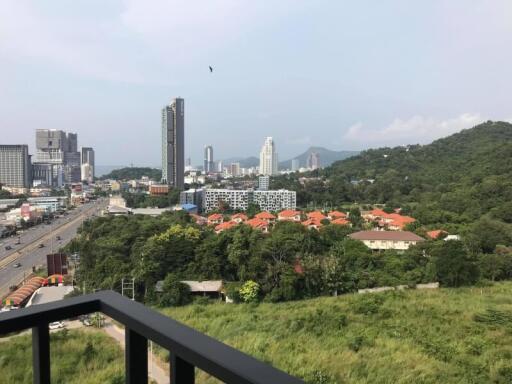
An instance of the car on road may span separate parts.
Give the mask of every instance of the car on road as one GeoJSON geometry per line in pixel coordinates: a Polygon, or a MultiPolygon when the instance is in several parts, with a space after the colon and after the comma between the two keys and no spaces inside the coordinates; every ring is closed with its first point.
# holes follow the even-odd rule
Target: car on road
{"type": "Polygon", "coordinates": [[[17,262],[19,263],[15,263],[13,266],[14,268],[18,268],[21,267],[21,263],[17,262]]]}
{"type": "Polygon", "coordinates": [[[38,246],[38,248],[43,248],[46,246],[42,243],[41,242],[38,246]]]}
{"type": "Polygon", "coordinates": [[[13,248],[9,245],[7,245],[6,247],[5,245],[5,250],[10,250],[13,248]]]}
{"type": "Polygon", "coordinates": [[[61,236],[57,235],[59,236],[56,236],[56,240],[60,241],[61,240],[61,236]]]}
{"type": "Polygon", "coordinates": [[[55,322],[53,322],[49,324],[49,329],[52,330],[63,328],[65,327],[64,323],[59,321],[55,322]]]}

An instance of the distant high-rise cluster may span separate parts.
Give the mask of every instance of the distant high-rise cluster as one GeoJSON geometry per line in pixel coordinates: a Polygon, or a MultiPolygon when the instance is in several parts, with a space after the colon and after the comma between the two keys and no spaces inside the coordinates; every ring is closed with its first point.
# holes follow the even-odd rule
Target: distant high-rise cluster
{"type": "Polygon", "coordinates": [[[184,189],[184,169],[185,163],[184,136],[184,99],[180,98],[174,98],[170,104],[162,109],[162,182],[179,189],[184,189]]]}
{"type": "Polygon", "coordinates": [[[204,162],[203,166],[205,174],[206,173],[211,173],[216,171],[214,162],[213,157],[213,149],[212,145],[206,145],[204,148],[204,162]]]}
{"type": "Polygon", "coordinates": [[[299,159],[293,159],[291,162],[291,171],[293,172],[298,171],[300,167],[300,163],[299,159]]]}
{"type": "Polygon", "coordinates": [[[276,175],[278,172],[278,155],[272,137],[266,137],[265,141],[260,153],[260,162],[259,173],[262,175],[276,175]]]}
{"type": "Polygon", "coordinates": [[[315,152],[311,152],[308,157],[307,162],[307,168],[311,169],[312,170],[319,169],[320,167],[320,158],[319,154],[315,152]]]}
{"type": "Polygon", "coordinates": [[[94,176],[94,150],[87,146],[78,151],[78,138],[76,133],[68,133],[62,130],[46,129],[36,129],[36,154],[33,160],[28,152],[28,145],[0,145],[0,183],[8,187],[21,188],[28,188],[41,185],[56,188],[75,183],[79,183],[83,178],[93,182],[94,176]]]}
{"type": "Polygon", "coordinates": [[[36,156],[33,165],[33,181],[34,185],[46,185],[54,187],[60,187],[66,184],[77,183],[81,181],[81,156],[78,150],[78,142],[76,133],[67,133],[61,130],[38,129],[36,132],[36,156]]]}

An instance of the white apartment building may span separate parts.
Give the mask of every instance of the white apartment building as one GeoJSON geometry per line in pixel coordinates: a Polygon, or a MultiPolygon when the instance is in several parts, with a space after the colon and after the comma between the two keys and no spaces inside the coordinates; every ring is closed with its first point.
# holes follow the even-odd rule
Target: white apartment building
{"type": "Polygon", "coordinates": [[[203,201],[202,208],[205,213],[219,208],[221,202],[229,206],[230,209],[237,210],[247,210],[249,204],[255,204],[259,206],[262,211],[279,211],[285,209],[296,209],[296,192],[287,190],[265,191],[243,190],[215,189],[203,189],[203,201]]]}
{"type": "Polygon", "coordinates": [[[276,151],[275,145],[272,137],[266,137],[265,141],[260,153],[260,160],[259,173],[262,175],[274,175],[278,174],[278,155],[276,151]]]}
{"type": "Polygon", "coordinates": [[[253,192],[253,198],[252,203],[253,203],[259,206],[261,210],[266,211],[279,211],[289,209],[296,209],[296,191],[282,190],[259,190],[253,192]]]}

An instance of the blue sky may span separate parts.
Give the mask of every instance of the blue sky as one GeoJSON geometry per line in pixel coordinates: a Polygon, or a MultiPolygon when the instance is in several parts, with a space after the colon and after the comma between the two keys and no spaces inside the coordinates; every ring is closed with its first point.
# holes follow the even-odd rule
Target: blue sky
{"type": "Polygon", "coordinates": [[[137,1],[131,0],[61,0],[35,1],[3,0],[0,4],[0,143],[34,143],[34,129],[51,128],[78,132],[80,145],[96,147],[98,164],[123,164],[158,165],[160,161],[160,109],[175,96],[185,97],[186,107],[186,151],[195,164],[200,163],[204,144],[213,144],[215,158],[257,155],[265,136],[273,136],[281,159],[286,159],[302,152],[312,144],[340,150],[427,142],[487,120],[512,120],[512,2],[507,0],[341,1],[303,0],[166,0],[137,1]],[[214,66],[214,74],[209,74],[208,65],[214,66]]]}

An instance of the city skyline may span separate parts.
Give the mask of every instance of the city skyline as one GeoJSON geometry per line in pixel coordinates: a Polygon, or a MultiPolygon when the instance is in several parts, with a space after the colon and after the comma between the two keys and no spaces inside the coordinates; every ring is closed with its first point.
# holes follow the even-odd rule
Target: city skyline
{"type": "Polygon", "coordinates": [[[434,1],[422,4],[391,1],[369,7],[363,3],[323,2],[319,5],[285,0],[277,6],[267,1],[234,3],[211,1],[204,13],[197,13],[194,5],[160,1],[151,5],[120,1],[105,7],[103,3],[45,4],[10,1],[3,2],[0,14],[1,31],[12,38],[0,41],[0,78],[3,88],[0,101],[5,107],[0,119],[0,131],[8,132],[6,144],[29,143],[31,153],[35,153],[32,138],[33,127],[77,131],[97,152],[97,165],[126,164],[155,165],[159,163],[158,145],[160,141],[158,112],[160,104],[171,95],[183,95],[188,100],[186,149],[194,164],[201,164],[201,149],[205,142],[213,145],[221,158],[258,154],[260,136],[273,136],[279,144],[281,159],[288,159],[312,145],[334,149],[359,150],[364,148],[429,142],[485,120],[512,120],[506,89],[512,86],[508,71],[512,63],[508,37],[511,32],[512,3],[506,1],[472,4],[459,0],[451,2],[434,1]],[[175,36],[181,54],[171,54],[162,43],[168,35],[175,36]],[[119,145],[113,148],[108,143],[121,137],[119,145]],[[104,37],[98,40],[90,31],[97,31],[104,37]],[[311,113],[302,113],[306,101],[311,113]],[[361,33],[361,25],[372,26],[361,33]],[[37,82],[25,82],[36,75],[37,82]],[[179,5],[180,15],[172,12],[179,5]]]}

